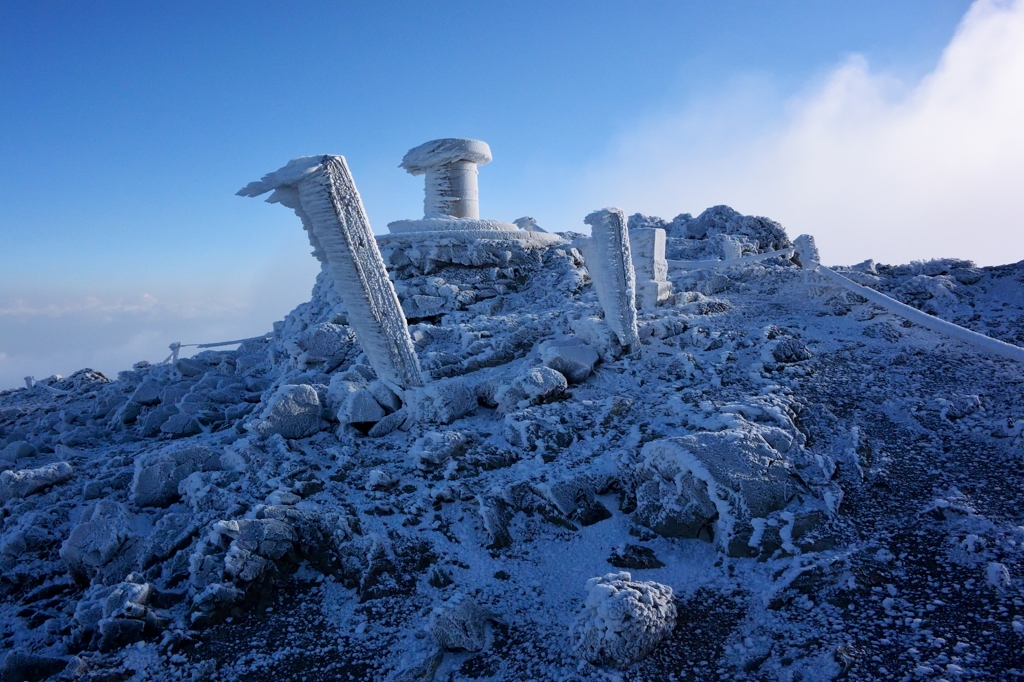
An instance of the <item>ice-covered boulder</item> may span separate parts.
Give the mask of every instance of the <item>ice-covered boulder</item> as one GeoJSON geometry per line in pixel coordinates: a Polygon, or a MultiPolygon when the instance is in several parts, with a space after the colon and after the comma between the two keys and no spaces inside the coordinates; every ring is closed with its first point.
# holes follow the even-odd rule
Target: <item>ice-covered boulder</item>
{"type": "Polygon", "coordinates": [[[541,357],[545,365],[563,375],[570,384],[579,384],[588,378],[599,358],[598,352],[592,347],[577,339],[570,338],[543,342],[540,349],[541,357]]]}
{"type": "Polygon", "coordinates": [[[449,460],[465,451],[468,441],[466,435],[457,431],[446,431],[444,432],[429,432],[415,441],[410,451],[410,455],[417,463],[419,468],[427,470],[434,469],[443,465],[449,460]]]}
{"type": "Polygon", "coordinates": [[[179,499],[179,484],[194,472],[220,470],[220,454],[205,446],[187,446],[185,447],[173,447],[140,455],[136,460],[131,488],[134,504],[145,507],[163,507],[171,504],[179,499]]]}
{"type": "Polygon", "coordinates": [[[161,402],[161,395],[167,384],[152,378],[148,378],[139,385],[131,395],[130,400],[141,405],[148,406],[156,405],[161,402]]]}
{"type": "Polygon", "coordinates": [[[507,413],[549,401],[564,393],[568,385],[566,377],[557,371],[545,366],[528,368],[518,374],[507,384],[497,389],[494,396],[494,400],[497,404],[499,413],[507,413]]]}
{"type": "Polygon", "coordinates": [[[455,596],[446,604],[433,610],[429,627],[429,631],[441,648],[450,651],[478,652],[485,646],[486,624],[494,615],[471,598],[461,594],[455,596]]]}
{"type": "Polygon", "coordinates": [[[73,572],[89,574],[111,562],[119,553],[133,535],[126,513],[122,505],[112,500],[104,499],[91,504],[85,508],[80,521],[61,546],[60,556],[73,572]]]}
{"type": "Polygon", "coordinates": [[[0,504],[4,504],[11,499],[25,497],[46,488],[69,480],[73,474],[73,468],[68,462],[59,462],[37,468],[18,471],[3,471],[0,475],[0,504]]]}
{"type": "Polygon", "coordinates": [[[671,587],[654,582],[633,581],[630,572],[619,572],[589,579],[586,586],[587,596],[582,614],[578,617],[571,631],[572,640],[578,654],[592,664],[624,668],[646,657],[675,627],[677,612],[672,599],[673,591],[671,587]]]}
{"type": "Polygon", "coordinates": [[[753,519],[763,519],[784,508],[799,490],[799,483],[791,474],[790,464],[758,434],[740,430],[726,430],[664,439],[646,443],[641,452],[643,462],[638,473],[643,482],[637,490],[637,508],[633,519],[669,537],[701,537],[711,539],[707,531],[712,523],[714,535],[720,546],[734,556],[746,556],[749,551],[747,544],[754,532],[753,519]]]}
{"type": "Polygon", "coordinates": [[[764,217],[746,216],[725,205],[709,207],[695,218],[688,214],[681,214],[664,226],[668,239],[668,257],[673,259],[694,260],[723,257],[727,255],[724,250],[729,240],[722,240],[723,236],[731,237],[733,242],[737,239],[747,242],[756,253],[780,250],[791,246],[784,229],[779,223],[764,217]]]}
{"type": "Polygon", "coordinates": [[[0,460],[15,462],[29,457],[37,453],[37,448],[29,442],[23,440],[19,440],[10,443],[0,451],[0,460]]]}
{"type": "Polygon", "coordinates": [[[323,412],[319,396],[313,387],[303,384],[292,385],[287,384],[279,387],[270,399],[257,420],[249,425],[253,432],[264,438],[277,433],[288,439],[308,438],[318,432],[323,426],[323,412]]]}
{"type": "Polygon", "coordinates": [[[338,411],[338,421],[347,424],[356,424],[375,423],[383,419],[386,414],[384,410],[368,389],[357,389],[347,396],[338,411]]]}
{"type": "Polygon", "coordinates": [[[420,421],[431,423],[448,424],[476,409],[478,404],[476,393],[461,377],[448,380],[438,380],[406,393],[412,414],[420,421]]]}
{"type": "Polygon", "coordinates": [[[166,626],[168,620],[158,615],[149,605],[155,590],[133,574],[128,580],[111,586],[93,585],[86,593],[76,607],[73,618],[73,632],[82,644],[87,643],[90,637],[97,637],[100,651],[109,651],[141,639],[147,635],[157,633],[166,626]]]}

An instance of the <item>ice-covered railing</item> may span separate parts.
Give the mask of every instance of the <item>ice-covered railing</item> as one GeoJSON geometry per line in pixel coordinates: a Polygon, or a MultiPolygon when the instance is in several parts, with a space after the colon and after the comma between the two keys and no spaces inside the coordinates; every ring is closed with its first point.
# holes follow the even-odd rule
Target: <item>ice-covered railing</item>
{"type": "Polygon", "coordinates": [[[199,344],[183,344],[180,342],[174,342],[168,346],[172,353],[160,364],[166,364],[174,362],[178,360],[180,349],[184,347],[194,347],[202,349],[227,346],[241,344],[250,341],[256,341],[271,338],[274,332],[269,332],[264,335],[238,340],[199,344]]]}
{"type": "Polygon", "coordinates": [[[791,258],[795,252],[793,248],[789,248],[737,258],[718,260],[700,260],[694,261],[670,260],[666,261],[670,267],[687,270],[708,269],[718,269],[736,266],[740,266],[776,257],[791,258]]]}
{"type": "Polygon", "coordinates": [[[944,335],[951,339],[974,346],[985,353],[996,355],[1024,363],[1024,348],[1019,347],[979,333],[933,316],[900,302],[873,289],[860,285],[819,263],[819,255],[813,239],[810,235],[802,235],[795,240],[794,247],[799,261],[804,269],[814,272],[913,323],[944,335]]]}

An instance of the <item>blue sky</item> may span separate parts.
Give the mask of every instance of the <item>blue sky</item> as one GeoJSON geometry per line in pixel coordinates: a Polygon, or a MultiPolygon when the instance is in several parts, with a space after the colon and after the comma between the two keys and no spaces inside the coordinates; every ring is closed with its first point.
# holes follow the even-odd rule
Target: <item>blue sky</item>
{"type": "MultiPolygon", "coordinates": [[[[406,149],[439,136],[466,136],[489,141],[496,161],[480,170],[482,216],[508,220],[529,214],[548,229],[582,229],[582,215],[601,204],[668,216],[721,203],[779,219],[794,235],[809,230],[833,248],[828,263],[863,259],[859,245],[828,237],[851,229],[824,219],[838,190],[818,186],[809,197],[761,182],[781,163],[821,176],[807,155],[793,157],[800,144],[824,150],[855,131],[892,129],[894,117],[946,121],[942,116],[916,113],[929,91],[971,4],[961,0],[823,3],[819,2],[211,3],[0,3],[0,269],[0,388],[30,374],[68,373],[88,363],[111,372],[139,359],[157,360],[170,341],[210,341],[261,333],[307,295],[317,269],[296,218],[281,208],[233,196],[237,189],[296,156],[324,152],[346,155],[377,233],[390,221],[421,214],[422,182],[396,168],[406,149]],[[861,112],[850,121],[829,111],[861,112]],[[756,177],[737,169],[762,168],[756,177]],[[805,139],[821,128],[828,136],[805,139]]],[[[870,253],[882,261],[957,254],[986,261],[988,253],[956,253],[956,240],[925,247],[916,238],[897,248],[881,239],[870,253]]],[[[1019,2],[981,2],[972,50],[991,44],[999,26],[1022,14],[1019,2]]],[[[1004,179],[1018,170],[996,157],[966,160],[1004,179]]]]}

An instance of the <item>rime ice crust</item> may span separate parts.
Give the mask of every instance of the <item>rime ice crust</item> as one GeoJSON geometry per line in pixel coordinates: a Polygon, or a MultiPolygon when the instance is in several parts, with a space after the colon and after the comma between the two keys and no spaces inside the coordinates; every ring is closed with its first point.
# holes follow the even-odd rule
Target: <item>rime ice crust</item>
{"type": "Polygon", "coordinates": [[[459,218],[479,219],[479,209],[477,167],[491,162],[492,158],[489,146],[484,141],[456,138],[446,138],[430,141],[410,150],[404,157],[400,166],[412,175],[425,175],[424,217],[429,218],[448,216],[459,218]]]}
{"type": "Polygon", "coordinates": [[[587,595],[583,611],[573,626],[572,635],[577,652],[582,658],[595,665],[607,665],[624,668],[645,658],[675,627],[677,612],[673,600],[672,587],[649,581],[633,581],[630,572],[620,572],[590,579],[586,585],[587,595]]]}
{"type": "Polygon", "coordinates": [[[325,155],[317,157],[301,157],[240,191],[243,196],[256,196],[274,189],[269,201],[278,201],[296,211],[311,237],[315,255],[328,265],[335,284],[350,313],[349,321],[379,379],[398,391],[423,385],[419,363],[408,334],[406,320],[388,275],[353,180],[343,157],[325,155]]]}

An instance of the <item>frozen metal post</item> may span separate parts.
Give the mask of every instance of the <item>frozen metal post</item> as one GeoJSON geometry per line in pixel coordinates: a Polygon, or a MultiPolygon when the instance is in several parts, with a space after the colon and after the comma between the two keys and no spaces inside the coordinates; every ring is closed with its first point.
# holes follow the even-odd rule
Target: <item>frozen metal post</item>
{"type": "Polygon", "coordinates": [[[616,208],[607,208],[589,214],[583,221],[592,227],[592,237],[582,244],[584,257],[591,275],[608,324],[617,335],[622,346],[639,349],[639,338],[636,307],[636,279],[631,257],[626,218],[621,210],[616,208]]]}
{"type": "Polygon", "coordinates": [[[665,257],[666,239],[665,230],[661,228],[639,228],[628,231],[632,262],[636,277],[637,307],[643,310],[652,310],[669,299],[672,292],[672,284],[667,280],[668,264],[665,257]]]}
{"type": "Polygon", "coordinates": [[[296,211],[308,233],[316,257],[327,265],[336,287],[349,312],[349,323],[378,378],[396,392],[423,385],[422,374],[404,314],[380,253],[351,174],[343,157],[335,154],[296,158],[287,165],[240,190],[239,196],[257,196],[274,189],[267,202],[278,202],[296,211]]]}

